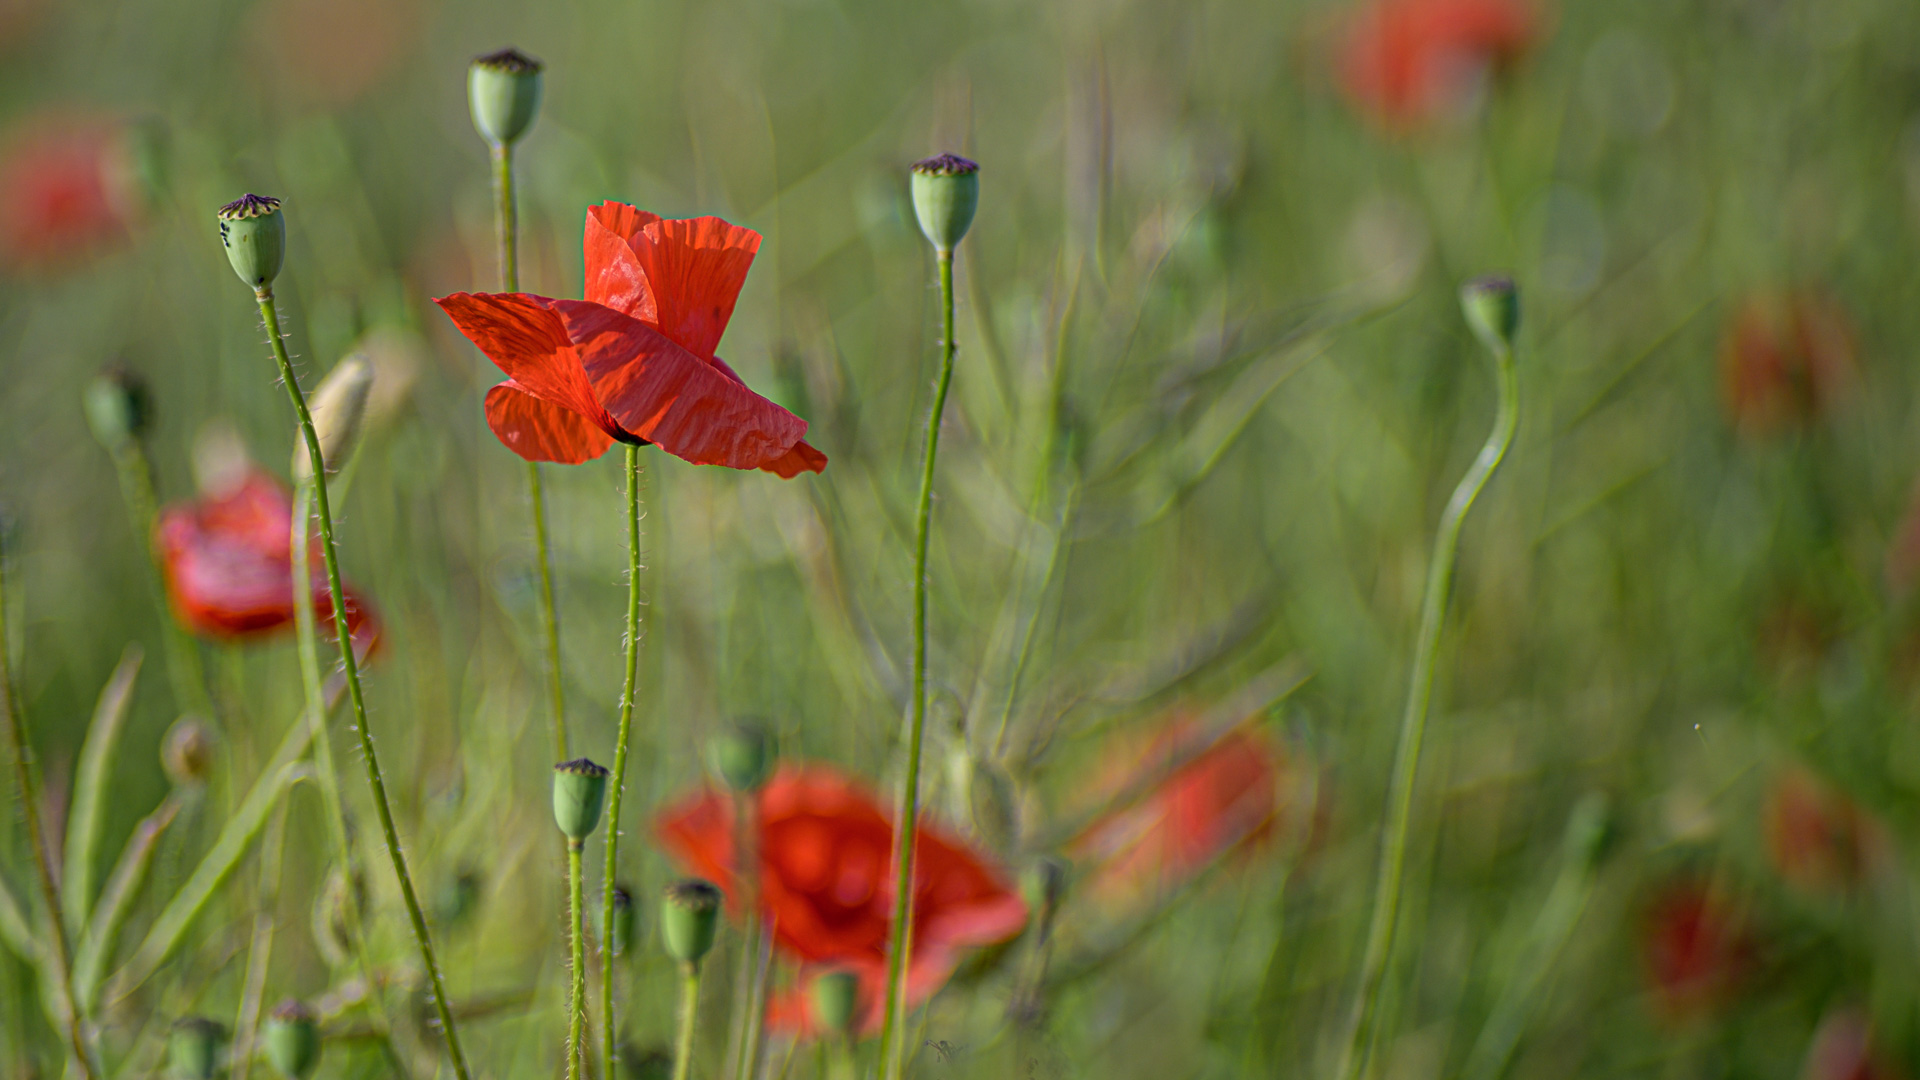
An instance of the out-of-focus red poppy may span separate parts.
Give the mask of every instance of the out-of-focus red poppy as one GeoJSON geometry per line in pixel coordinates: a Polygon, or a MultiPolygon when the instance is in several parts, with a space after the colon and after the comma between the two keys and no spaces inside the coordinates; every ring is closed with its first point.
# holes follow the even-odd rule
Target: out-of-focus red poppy
{"type": "Polygon", "coordinates": [[[1710,1012],[1729,997],[1752,964],[1752,944],[1742,920],[1724,898],[1703,881],[1683,879],[1666,886],[1649,909],[1643,928],[1643,958],[1663,1019],[1684,1023],[1710,1012]]]}
{"type": "Polygon", "coordinates": [[[1280,794],[1288,773],[1286,758],[1267,736],[1254,729],[1239,727],[1202,749],[1212,734],[1184,716],[1161,730],[1143,751],[1122,752],[1110,766],[1107,781],[1095,785],[1098,801],[1129,800],[1127,804],[1101,817],[1072,843],[1070,854],[1087,869],[1090,892],[1109,901],[1157,895],[1188,880],[1229,851],[1271,837],[1282,813],[1280,794]]]}
{"type": "Polygon", "coordinates": [[[54,113],[28,121],[10,135],[0,153],[0,244],[8,263],[18,266],[40,266],[69,262],[125,237],[136,207],[124,126],[107,118],[71,113],[54,113]]]}
{"type": "Polygon", "coordinates": [[[1841,1007],[1829,1011],[1815,1030],[1802,1071],[1802,1080],[1898,1080],[1905,1075],[1876,1050],[1868,1017],[1857,1008],[1841,1007]]]}
{"type": "MultiPolygon", "coordinates": [[[[295,625],[291,497],[276,479],[257,469],[250,469],[233,482],[194,501],[165,508],[157,520],[155,542],[167,588],[176,615],[190,632],[215,639],[246,640],[272,635],[295,625]]],[[[364,599],[347,590],[347,620],[358,655],[364,658],[379,644],[379,623],[364,599]]],[[[318,539],[309,544],[312,599],[318,626],[330,638],[333,627],[333,612],[318,539]]]]}
{"type": "Polygon", "coordinates": [[[757,233],[713,217],[667,219],[611,201],[589,209],[585,226],[586,300],[557,300],[530,294],[454,294],[436,301],[470,340],[510,377],[486,395],[487,422],[504,444],[528,460],[575,464],[597,457],[616,442],[654,444],[692,463],[771,471],[784,478],[824,469],[828,458],[802,440],[808,423],[752,391],[715,352],[761,239],[757,233]]]}
{"type": "Polygon", "coordinates": [[[1468,101],[1489,70],[1515,61],[1538,37],[1541,23],[1533,6],[1520,0],[1377,0],[1356,15],[1348,29],[1341,62],[1341,77],[1347,91],[1378,120],[1396,129],[1411,128],[1468,101]]]}
{"type": "Polygon", "coordinates": [[[1723,335],[1720,353],[1723,399],[1730,418],[1741,431],[1760,436],[1788,427],[1805,426],[1827,414],[1853,383],[1856,371],[1856,344],[1851,322],[1836,299],[1814,291],[1802,290],[1785,297],[1752,297],[1743,302],[1723,335]]]}
{"type": "Polygon", "coordinates": [[[1846,892],[1862,884],[1884,853],[1884,840],[1875,822],[1851,799],[1827,786],[1803,769],[1796,768],[1779,775],[1769,794],[1763,814],[1767,852],[1774,867],[1789,884],[1813,893],[1846,892]]]}
{"type": "MultiPolygon", "coordinates": [[[[783,766],[758,794],[759,913],[773,922],[776,943],[805,966],[826,965],[855,971],[861,978],[861,1031],[877,1030],[881,1014],[886,953],[894,899],[891,862],[894,827],[891,813],[867,788],[820,764],[783,766]]],[[[1015,936],[1027,922],[1027,906],[998,870],[956,837],[922,823],[915,839],[913,942],[906,977],[909,1002],[925,1001],[947,981],[965,948],[996,943],[1015,936]]],[[[736,908],[740,901],[735,871],[733,805],[729,796],[709,790],[666,810],[655,827],[666,848],[692,872],[718,883],[736,908]]],[[[775,1003],[769,1019],[786,1026],[808,1028],[804,996],[775,1003]]]]}

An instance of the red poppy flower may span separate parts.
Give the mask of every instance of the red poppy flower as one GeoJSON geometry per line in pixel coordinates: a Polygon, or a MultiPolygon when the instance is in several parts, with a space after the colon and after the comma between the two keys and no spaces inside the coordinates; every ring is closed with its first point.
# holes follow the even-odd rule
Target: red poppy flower
{"type": "MultiPolygon", "coordinates": [[[[166,507],[157,518],[155,541],[168,593],[178,618],[193,633],[216,639],[245,640],[273,634],[294,625],[291,498],[276,479],[257,469],[250,469],[233,485],[189,503],[166,507]]],[[[350,590],[346,594],[348,623],[358,655],[365,658],[379,642],[379,623],[365,602],[350,590]]],[[[312,601],[319,626],[329,637],[335,624],[318,539],[309,545],[312,601]]]]}
{"type": "Polygon", "coordinates": [[[1763,815],[1767,851],[1774,868],[1791,884],[1811,893],[1845,892],[1861,884],[1882,854],[1882,839],[1875,822],[1850,798],[1827,787],[1806,770],[1796,768],[1781,775],[1770,790],[1763,815]]]}
{"type": "Polygon", "coordinates": [[[485,398],[489,425],[504,444],[528,460],[575,464],[596,458],[614,443],[654,444],[692,463],[771,471],[784,478],[824,469],[828,458],[802,440],[808,423],[752,391],[715,353],[760,242],[759,234],[712,217],[672,221],[612,201],[589,209],[585,226],[586,300],[559,300],[528,294],[454,294],[436,301],[470,340],[510,377],[485,398]]]}
{"type": "Polygon", "coordinates": [[[1665,1019],[1687,1021],[1712,1010],[1731,993],[1751,965],[1752,945],[1742,922],[1725,900],[1702,881],[1684,880],[1668,885],[1651,906],[1643,930],[1643,952],[1647,970],[1665,1019]]]}
{"type": "Polygon", "coordinates": [[[1751,434],[1764,434],[1789,426],[1805,426],[1828,412],[1851,385],[1855,371],[1855,342],[1851,324],[1842,308],[1830,297],[1804,290],[1783,298],[1754,297],[1743,303],[1727,329],[1721,348],[1722,387],[1727,412],[1737,427],[1751,434]]]}
{"type": "Polygon", "coordinates": [[[1359,14],[1350,27],[1342,59],[1342,79],[1349,93],[1386,125],[1402,128],[1413,126],[1465,101],[1488,69],[1514,61],[1538,37],[1538,20],[1532,6],[1519,0],[1380,0],[1359,14]]]}
{"type": "MultiPolygon", "coordinates": [[[[861,1030],[876,1030],[880,1021],[887,945],[894,899],[891,863],[894,827],[891,812],[865,788],[826,766],[788,764],[759,792],[759,897],[762,914],[773,922],[776,943],[801,963],[853,969],[861,976],[861,1030]]],[[[906,975],[909,1001],[925,1001],[947,981],[965,948],[1001,942],[1017,934],[1027,921],[1027,906],[996,869],[958,839],[922,823],[916,838],[913,942],[906,975]]],[[[663,844],[692,872],[717,883],[737,906],[732,799],[710,790],[669,809],[655,825],[663,844]]],[[[796,1000],[777,1003],[769,1015],[777,1023],[805,1028],[806,1009],[796,1000]]]]}
{"type": "Polygon", "coordinates": [[[37,264],[66,261],[125,235],[129,222],[128,164],[120,125],[96,118],[62,114],[31,121],[12,136],[0,158],[0,242],[10,263],[37,264]]]}
{"type": "Polygon", "coordinates": [[[1144,752],[1125,753],[1111,773],[1114,779],[1098,786],[1104,801],[1139,790],[1143,783],[1153,785],[1145,796],[1100,818],[1072,844],[1075,860],[1090,865],[1090,888],[1095,895],[1113,899],[1139,894],[1157,894],[1186,881],[1234,849],[1263,840],[1274,832],[1287,762],[1263,734],[1247,728],[1234,729],[1202,751],[1199,745],[1212,736],[1188,718],[1177,719],[1157,734],[1144,752]]]}

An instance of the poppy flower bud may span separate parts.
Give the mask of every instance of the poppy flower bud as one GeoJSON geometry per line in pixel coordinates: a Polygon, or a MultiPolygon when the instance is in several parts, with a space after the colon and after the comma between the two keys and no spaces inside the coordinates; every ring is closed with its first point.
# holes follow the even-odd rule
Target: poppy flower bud
{"type": "Polygon", "coordinates": [[[169,1071],[178,1080],[210,1080],[217,1075],[227,1040],[227,1032],[223,1025],[205,1017],[189,1017],[177,1021],[170,1032],[168,1044],[169,1071]]]}
{"type": "Polygon", "coordinates": [[[748,794],[758,789],[768,776],[774,756],[771,738],[759,724],[747,721],[737,721],[726,725],[709,743],[709,754],[712,768],[729,790],[748,794]]]}
{"type": "Polygon", "coordinates": [[[974,162],[950,152],[916,162],[912,167],[911,192],[916,215],[923,233],[940,252],[951,252],[968,231],[977,207],[979,166],[974,162]]]}
{"type": "Polygon", "coordinates": [[[150,396],[146,382],[129,368],[116,365],[104,370],[89,383],[84,395],[84,406],[89,424],[99,442],[111,452],[117,452],[144,434],[150,417],[150,396]]]}
{"type": "Polygon", "coordinates": [[[350,929],[366,908],[366,889],[364,876],[357,872],[350,875],[336,869],[328,877],[315,904],[312,915],[311,928],[317,949],[328,966],[336,969],[344,967],[354,960],[354,945],[350,929]]]}
{"type": "Polygon", "coordinates": [[[505,146],[514,143],[529,129],[537,115],[541,92],[541,63],[511,48],[472,59],[469,70],[469,98],[471,115],[477,131],[492,145],[505,146]]]}
{"type": "Polygon", "coordinates": [[[321,1044],[316,1017],[311,1008],[296,999],[287,999],[273,1009],[265,1026],[264,1040],[267,1057],[275,1069],[288,1080],[304,1080],[311,1075],[320,1060],[321,1044]]]}
{"type": "Polygon", "coordinates": [[[583,757],[556,765],[554,771],[553,804],[556,822],[563,833],[573,842],[584,841],[597,827],[605,799],[609,770],[583,757]]]}
{"type": "Polygon", "coordinates": [[[611,910],[611,926],[606,926],[606,911],[602,912],[601,940],[607,944],[611,956],[618,958],[626,955],[631,947],[635,926],[635,913],[630,892],[625,886],[616,886],[613,892],[613,902],[611,910]]]}
{"type": "Polygon", "coordinates": [[[669,1053],[658,1047],[643,1051],[630,1045],[622,1048],[618,1059],[623,1080],[668,1080],[672,1072],[673,1059],[669,1053]]]}
{"type": "Polygon", "coordinates": [[[715,938],[722,895],[717,886],[703,880],[689,879],[671,884],[665,889],[662,911],[661,933],[669,955],[686,965],[697,966],[711,948],[715,938]]]}
{"type": "MultiPolygon", "coordinates": [[[[310,398],[310,410],[329,473],[337,472],[351,455],[361,429],[373,380],[373,368],[364,356],[352,355],[338,363],[322,381],[310,398]]],[[[296,443],[292,464],[292,474],[297,483],[312,477],[310,455],[303,439],[296,443]]]]}
{"type": "Polygon", "coordinates": [[[1511,277],[1503,275],[1489,275],[1467,282],[1460,290],[1461,301],[1466,320],[1475,333],[1488,348],[1497,352],[1511,349],[1519,318],[1519,304],[1515,284],[1511,277]]]}
{"type": "Polygon", "coordinates": [[[268,287],[277,276],[283,264],[286,234],[280,199],[246,193],[242,198],[222,206],[217,214],[222,245],[236,274],[246,283],[258,290],[268,287]]]}
{"type": "Polygon", "coordinates": [[[859,1006],[859,978],[853,971],[841,969],[824,972],[816,977],[809,988],[809,997],[814,1020],[820,1029],[838,1036],[844,1036],[852,1029],[859,1006]]]}
{"type": "Polygon", "coordinates": [[[1025,869],[1021,877],[1021,891],[1029,909],[1037,914],[1036,924],[1043,939],[1051,932],[1053,921],[1066,888],[1071,864],[1065,859],[1054,856],[1044,856],[1025,869]]]}
{"type": "Polygon", "coordinates": [[[205,725],[195,717],[185,716],[176,721],[167,732],[162,745],[162,762],[165,773],[176,787],[197,788],[205,783],[212,767],[213,739],[205,725]]]}

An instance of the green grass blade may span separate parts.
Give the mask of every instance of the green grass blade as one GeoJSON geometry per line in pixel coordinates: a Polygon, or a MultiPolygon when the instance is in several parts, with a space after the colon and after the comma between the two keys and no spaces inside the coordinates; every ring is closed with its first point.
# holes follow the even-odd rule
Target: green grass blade
{"type": "Polygon", "coordinates": [[[0,942],[21,959],[30,964],[37,964],[38,960],[25,912],[4,881],[0,878],[0,942]]]}
{"type": "Polygon", "coordinates": [[[169,796],[156,810],[141,821],[130,838],[104,888],[87,927],[76,948],[75,987],[80,1000],[89,1008],[97,1004],[95,995],[104,966],[111,956],[120,931],[147,881],[160,840],[183,806],[179,799],[169,796]]]}
{"type": "Polygon", "coordinates": [[[137,643],[130,643],[101,693],[84,742],[75,777],[64,852],[64,870],[61,894],[62,916],[69,933],[77,935],[87,923],[94,897],[94,865],[101,837],[104,804],[114,756],[143,658],[143,652],[137,643]]]}

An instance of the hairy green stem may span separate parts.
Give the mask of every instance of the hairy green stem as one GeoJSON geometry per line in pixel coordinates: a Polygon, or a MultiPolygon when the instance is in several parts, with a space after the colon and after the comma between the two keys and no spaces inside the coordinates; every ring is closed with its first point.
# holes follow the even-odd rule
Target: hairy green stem
{"type": "Polygon", "coordinates": [[[566,1072],[570,1080],[575,1080],[582,1075],[582,1060],[584,1056],[583,1033],[587,1012],[583,912],[583,841],[569,838],[567,849],[568,866],[571,958],[568,1043],[566,1072]]]}
{"type": "MultiPolygon", "coordinates": [[[[328,710],[318,657],[317,630],[310,586],[301,588],[300,574],[310,565],[309,542],[314,486],[310,479],[301,482],[296,489],[291,527],[291,555],[296,577],[293,591],[298,655],[307,708],[307,721],[313,728],[313,751],[331,840],[343,874],[351,875],[351,859],[345,813],[326,725],[328,710]]],[[[351,918],[353,935],[358,942],[357,912],[351,918]]]]}
{"type": "Polygon", "coordinates": [[[940,428],[955,358],[952,250],[941,250],[937,253],[943,324],[942,357],[926,431],[924,455],[915,522],[912,679],[906,765],[900,809],[895,825],[895,901],[891,930],[881,1046],[881,1072],[888,1080],[900,1076],[906,968],[911,946],[914,845],[919,802],[919,780],[926,706],[927,608],[927,564],[933,484],[940,428]]]}
{"type": "Polygon", "coordinates": [[[1429,712],[1437,647],[1452,586],[1462,524],[1469,509],[1503,459],[1512,441],[1518,420],[1517,379],[1511,348],[1502,346],[1494,351],[1499,397],[1494,426],[1474,462],[1455,489],[1443,513],[1430,561],[1407,698],[1390,784],[1387,830],[1382,843],[1373,911],[1350,1030],[1339,1073],[1344,1080],[1355,1080],[1365,1074],[1373,1048],[1380,992],[1390,962],[1398,915],[1418,767],[1429,712]]]}
{"type": "MultiPolygon", "coordinates": [[[[602,916],[602,926],[613,927],[620,817],[636,687],[640,631],[640,445],[627,444],[625,458],[627,486],[628,580],[629,587],[625,631],[624,677],[607,814],[602,916]]],[[[618,1031],[615,1018],[614,971],[610,941],[603,943],[607,962],[601,964],[603,1020],[602,1026],[604,1075],[613,1078],[618,1031]]]]}
{"type": "Polygon", "coordinates": [[[25,712],[11,675],[4,551],[0,549],[0,689],[9,732],[17,788],[45,910],[46,924],[44,930],[47,958],[63,996],[67,1034],[80,1069],[89,1080],[97,1080],[98,1074],[84,1035],[82,1016],[72,982],[71,956],[62,919],[59,893],[41,817],[37,786],[33,777],[25,712]]]}
{"type": "Polygon", "coordinates": [[[313,487],[338,647],[368,780],[376,810],[421,957],[453,1070],[460,1080],[469,1080],[469,1073],[446,996],[442,975],[401,847],[369,727],[347,616],[345,595],[341,583],[325,474],[325,455],[282,337],[271,286],[262,286],[255,291],[272,350],[304,438],[311,461],[315,463],[313,487]]]}
{"type": "Polygon", "coordinates": [[[691,1064],[700,985],[700,964],[688,962],[684,967],[681,1005],[673,1068],[673,1080],[687,1080],[691,1073],[691,1064]]]}

